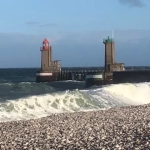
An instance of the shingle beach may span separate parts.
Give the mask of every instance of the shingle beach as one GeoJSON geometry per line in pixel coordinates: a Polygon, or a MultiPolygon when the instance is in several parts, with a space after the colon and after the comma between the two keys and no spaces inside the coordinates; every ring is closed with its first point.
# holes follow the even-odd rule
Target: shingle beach
{"type": "Polygon", "coordinates": [[[48,117],[32,120],[15,121],[7,122],[0,123],[0,149],[3,150],[13,149],[14,150],[46,150],[63,149],[72,150],[76,149],[89,150],[97,150],[95,149],[104,150],[150,150],[150,104],[147,105],[139,106],[122,107],[118,108],[112,108],[108,110],[98,111],[69,113],[59,114],[54,114],[48,117]]]}

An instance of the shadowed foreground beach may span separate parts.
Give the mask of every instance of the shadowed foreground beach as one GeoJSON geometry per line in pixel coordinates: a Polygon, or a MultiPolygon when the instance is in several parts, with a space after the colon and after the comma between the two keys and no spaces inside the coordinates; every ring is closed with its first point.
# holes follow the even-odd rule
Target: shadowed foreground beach
{"type": "Polygon", "coordinates": [[[113,108],[105,111],[85,112],[70,113],[60,114],[56,114],[46,117],[40,119],[23,121],[17,121],[0,123],[0,149],[2,150],[11,148],[17,150],[17,149],[21,150],[26,149],[30,150],[34,149],[39,150],[62,149],[67,149],[71,150],[76,149],[96,150],[94,149],[107,150],[125,150],[129,149],[130,150],[134,149],[139,150],[150,150],[150,104],[146,105],[140,106],[134,106],[117,108],[113,108]]]}

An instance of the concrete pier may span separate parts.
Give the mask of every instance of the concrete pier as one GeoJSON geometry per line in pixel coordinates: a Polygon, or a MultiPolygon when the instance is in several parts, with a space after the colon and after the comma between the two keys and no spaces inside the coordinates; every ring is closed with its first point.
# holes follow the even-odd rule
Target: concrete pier
{"type": "Polygon", "coordinates": [[[59,81],[70,80],[85,81],[85,87],[89,87],[95,85],[103,85],[116,83],[137,82],[149,82],[150,80],[149,71],[142,71],[138,70],[130,71],[125,71],[124,64],[125,63],[117,63],[115,60],[115,43],[114,39],[108,37],[106,39],[102,39],[105,46],[105,55],[104,70],[98,70],[94,69],[93,71],[89,70],[90,69],[80,71],[76,70],[63,70],[62,71],[61,66],[59,61],[53,61],[52,56],[52,48],[50,45],[48,40],[44,38],[43,44],[41,48],[41,69],[36,74],[36,82],[48,82],[59,81]]]}

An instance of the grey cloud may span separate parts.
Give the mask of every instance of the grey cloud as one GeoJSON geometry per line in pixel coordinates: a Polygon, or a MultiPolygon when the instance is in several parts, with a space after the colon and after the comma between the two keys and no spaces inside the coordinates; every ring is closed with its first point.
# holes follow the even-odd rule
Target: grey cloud
{"type": "Polygon", "coordinates": [[[144,6],[144,2],[143,4],[142,0],[119,0],[120,3],[128,5],[134,7],[143,7],[144,6]]]}
{"type": "MultiPolygon", "coordinates": [[[[3,52],[0,56],[0,67],[40,67],[40,61],[41,57],[40,48],[42,46],[42,42],[45,37],[49,39],[51,45],[53,50],[53,59],[58,59],[62,60],[61,63],[62,66],[68,66],[72,67],[77,66],[104,66],[104,49],[103,38],[107,38],[109,34],[111,38],[111,31],[90,31],[92,32],[72,33],[64,33],[45,35],[33,35],[9,33],[0,33],[0,48],[3,52]]],[[[123,62],[127,65],[150,65],[150,59],[149,61],[150,52],[148,48],[150,47],[150,30],[115,30],[114,33],[115,42],[116,62],[123,62]]]]}
{"type": "Polygon", "coordinates": [[[58,27],[58,25],[54,23],[49,23],[41,24],[40,22],[32,21],[27,21],[29,22],[25,22],[25,25],[31,26],[44,27],[58,27]]]}
{"type": "Polygon", "coordinates": [[[46,23],[48,24],[42,24],[38,26],[40,27],[58,27],[58,25],[53,23],[46,23]]]}

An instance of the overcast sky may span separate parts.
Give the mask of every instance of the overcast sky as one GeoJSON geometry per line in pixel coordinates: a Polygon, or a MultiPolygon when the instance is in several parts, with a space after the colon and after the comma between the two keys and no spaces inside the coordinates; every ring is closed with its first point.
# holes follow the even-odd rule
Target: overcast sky
{"type": "Polygon", "coordinates": [[[123,62],[127,65],[150,66],[150,16],[149,18],[150,10],[150,0],[76,0],[26,0],[22,1],[16,0],[0,0],[0,19],[1,17],[0,26],[0,68],[21,67],[40,67],[41,56],[40,51],[43,39],[46,38],[50,41],[53,51],[53,60],[57,59],[62,60],[60,64],[64,67],[87,66],[104,66],[104,49],[103,38],[111,37],[112,30],[114,30],[116,62],[123,62]]]}

